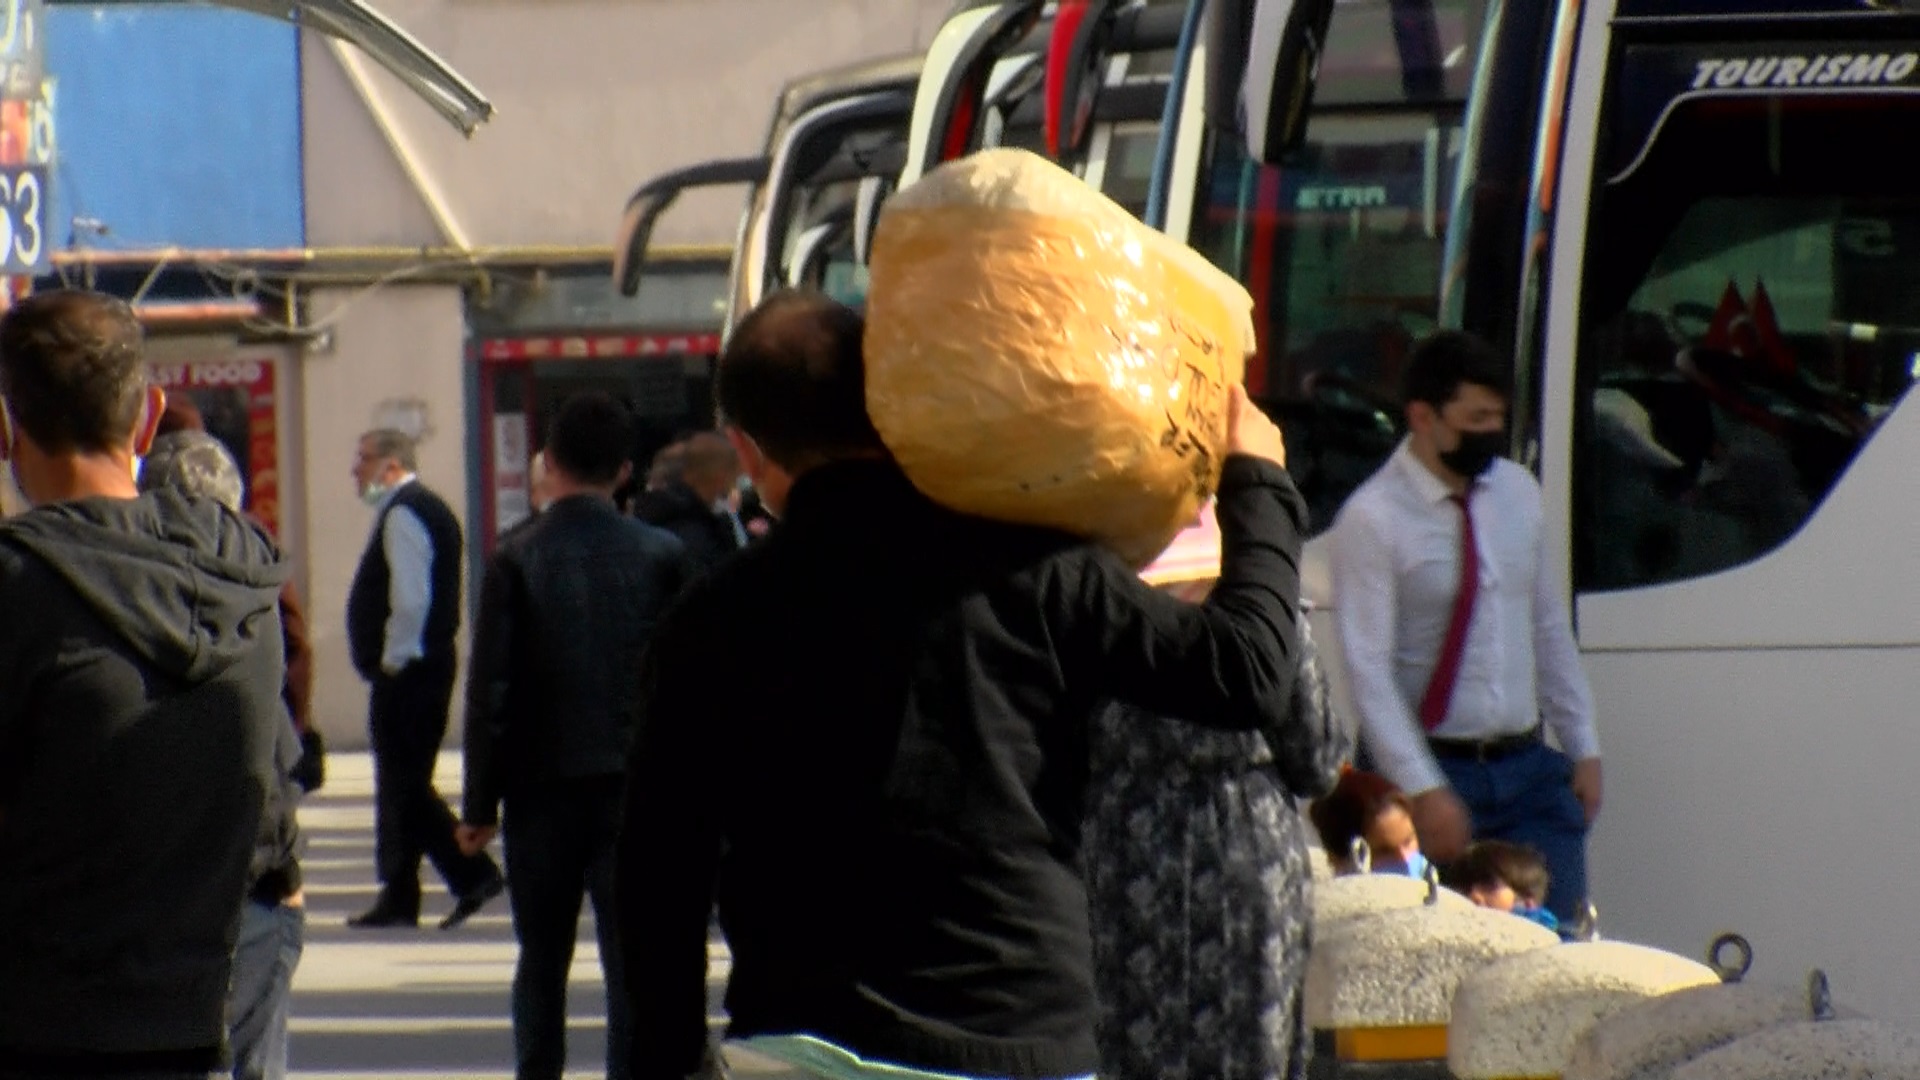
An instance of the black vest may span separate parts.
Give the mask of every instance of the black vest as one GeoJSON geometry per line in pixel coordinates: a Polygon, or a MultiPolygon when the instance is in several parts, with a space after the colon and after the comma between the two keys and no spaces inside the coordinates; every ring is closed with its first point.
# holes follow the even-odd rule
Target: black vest
{"type": "Polygon", "coordinates": [[[360,674],[370,681],[380,676],[390,604],[391,572],[382,543],[388,514],[402,506],[414,513],[428,532],[433,552],[430,610],[422,638],[426,661],[454,662],[456,637],[461,615],[462,535],[456,516],[443,500],[416,480],[399,487],[378,518],[351,587],[347,605],[348,638],[353,662],[360,674]]]}

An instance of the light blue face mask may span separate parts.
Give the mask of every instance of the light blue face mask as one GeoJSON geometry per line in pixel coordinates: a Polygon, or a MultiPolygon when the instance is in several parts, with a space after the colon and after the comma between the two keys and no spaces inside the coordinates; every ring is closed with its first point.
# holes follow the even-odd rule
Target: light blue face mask
{"type": "Polygon", "coordinates": [[[363,502],[370,507],[376,507],[392,488],[388,485],[380,482],[374,482],[366,485],[361,489],[360,496],[363,502]]]}
{"type": "Polygon", "coordinates": [[[1408,876],[1418,879],[1424,879],[1427,875],[1430,864],[1426,857],[1416,850],[1407,861],[1405,872],[1408,876]]]}

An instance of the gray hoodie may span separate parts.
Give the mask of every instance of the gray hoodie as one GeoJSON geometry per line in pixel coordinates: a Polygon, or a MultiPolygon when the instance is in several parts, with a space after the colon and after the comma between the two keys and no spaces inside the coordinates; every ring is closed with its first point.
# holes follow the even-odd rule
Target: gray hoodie
{"type": "Polygon", "coordinates": [[[44,507],[0,523],[0,1068],[47,1059],[140,1056],[219,1049],[224,1043],[224,1005],[242,898],[267,865],[291,859],[296,841],[283,778],[290,726],[280,694],[284,664],[277,600],[287,572],[264,532],[212,501],[160,490],[133,500],[90,499],[44,507]]]}

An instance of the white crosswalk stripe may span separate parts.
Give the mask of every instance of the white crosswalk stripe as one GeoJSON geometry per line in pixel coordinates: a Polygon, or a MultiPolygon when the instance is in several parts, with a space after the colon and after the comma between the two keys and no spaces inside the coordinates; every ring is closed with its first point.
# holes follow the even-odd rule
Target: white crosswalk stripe
{"type": "MultiPolygon", "coordinates": [[[[301,824],[306,836],[307,944],[295,981],[290,1025],[293,1080],[439,1080],[508,1080],[514,1075],[509,996],[516,952],[508,896],[496,901],[456,932],[435,929],[453,903],[429,866],[423,866],[422,886],[428,895],[419,930],[350,930],[345,919],[371,905],[374,895],[371,763],[365,754],[331,755],[327,784],[301,807],[301,824]]],[[[569,991],[568,1079],[604,1076],[606,1016],[590,909],[584,912],[569,991]]],[[[730,1054],[736,1075],[744,1080],[784,1080],[794,1074],[764,1059],[730,1054]]],[[[458,807],[459,756],[446,753],[436,770],[443,794],[458,807]]],[[[724,947],[716,944],[709,969],[717,1023],[718,994],[729,966],[724,947]]]]}

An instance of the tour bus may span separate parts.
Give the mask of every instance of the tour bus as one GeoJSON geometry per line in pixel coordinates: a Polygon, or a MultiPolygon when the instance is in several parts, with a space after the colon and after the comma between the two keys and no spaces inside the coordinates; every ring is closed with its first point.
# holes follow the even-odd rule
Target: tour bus
{"type": "Polygon", "coordinates": [[[865,271],[853,254],[859,231],[872,221],[875,208],[903,167],[913,93],[923,60],[918,54],[858,63],[810,75],[786,85],[776,106],[762,157],[717,160],[664,175],[643,185],[629,200],[615,247],[615,280],[625,295],[635,295],[642,286],[647,248],[656,222],[685,190],[718,185],[747,185],[750,191],[736,240],[723,333],[728,332],[768,291],[788,284],[816,287],[850,303],[864,298],[865,271]]]}
{"type": "Polygon", "coordinates": [[[1920,12],[1870,0],[1541,0],[1338,0],[1323,39],[1310,32],[1326,0],[1214,0],[1207,30],[1188,41],[1207,73],[1182,87],[1204,96],[1204,126],[1191,219],[1164,223],[1249,285],[1261,307],[1260,397],[1286,423],[1290,462],[1314,504],[1307,568],[1311,598],[1330,607],[1324,534],[1342,500],[1399,439],[1394,390],[1408,343],[1436,324],[1479,332],[1513,359],[1512,450],[1544,487],[1548,575],[1565,590],[1596,701],[1608,790],[1593,842],[1591,879],[1604,933],[1698,956],[1717,932],[1735,929],[1754,943],[1756,980],[1796,982],[1822,967],[1842,1001],[1887,1020],[1920,1018],[1920,952],[1901,946],[1907,876],[1897,820],[1920,744],[1912,703],[1920,682],[1920,603],[1899,584],[1920,581],[1920,548],[1903,531],[1920,517],[1920,406],[1902,404],[1920,365],[1920,193],[1890,148],[1920,111],[1920,12]],[[1272,103],[1305,52],[1320,65],[1302,136],[1294,110],[1272,103]]]}
{"type": "Polygon", "coordinates": [[[964,6],[943,26],[930,49],[917,92],[907,165],[899,182],[910,183],[933,166],[986,147],[1019,147],[1049,156],[1139,215],[1145,208],[1147,186],[1156,157],[1167,93],[1189,0],[1064,0],[1050,4],[1022,0],[964,6]]]}

